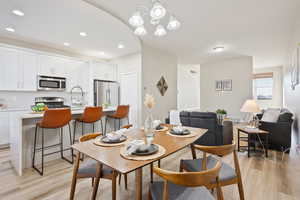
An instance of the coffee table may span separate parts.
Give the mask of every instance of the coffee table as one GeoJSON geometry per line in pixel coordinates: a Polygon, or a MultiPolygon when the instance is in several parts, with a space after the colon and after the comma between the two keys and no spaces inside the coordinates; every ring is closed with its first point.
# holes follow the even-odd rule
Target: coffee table
{"type": "Polygon", "coordinates": [[[251,139],[256,135],[259,139],[265,150],[265,154],[267,158],[268,156],[268,142],[269,132],[267,131],[256,128],[255,129],[251,128],[243,127],[239,127],[237,128],[238,132],[238,151],[240,151],[240,147],[247,147],[248,155],[248,157],[250,157],[250,153],[251,139]],[[240,140],[249,142],[247,146],[240,146],[240,140]],[[248,135],[247,137],[240,137],[240,132],[244,133],[248,135]],[[264,143],[263,145],[262,138],[264,139],[264,143]],[[264,137],[261,137],[262,136],[264,137]]]}

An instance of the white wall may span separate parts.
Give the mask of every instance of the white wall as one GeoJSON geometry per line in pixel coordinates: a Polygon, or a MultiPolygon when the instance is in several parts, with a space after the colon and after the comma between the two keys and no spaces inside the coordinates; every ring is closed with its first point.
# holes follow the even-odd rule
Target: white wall
{"type": "Polygon", "coordinates": [[[200,65],[194,65],[180,64],[178,65],[177,74],[177,82],[178,92],[177,105],[177,109],[182,110],[195,110],[200,109],[200,65]],[[196,73],[191,73],[191,71],[195,72],[196,73]]]}
{"type": "MultiPolygon", "coordinates": [[[[142,95],[143,98],[146,93],[152,94],[156,100],[156,104],[153,110],[153,116],[156,118],[162,119],[167,117],[170,110],[177,108],[177,57],[166,52],[153,48],[146,44],[142,44],[142,86],[143,88],[142,95]],[[163,97],[161,95],[156,86],[157,83],[160,79],[163,75],[168,85],[168,89],[163,97]]],[[[142,108],[142,119],[144,120],[146,116],[146,110],[144,106],[142,108]]]]}
{"type": "MultiPolygon", "coordinates": [[[[141,75],[142,63],[141,53],[135,53],[137,54],[132,54],[117,58],[118,59],[113,59],[111,62],[117,65],[118,73],[117,81],[121,83],[121,77],[122,75],[131,74],[136,74],[137,76],[137,80],[136,84],[137,86],[137,90],[135,91],[131,91],[136,94],[133,96],[137,96],[137,100],[136,101],[138,102],[137,109],[133,112],[136,112],[137,120],[136,124],[133,124],[136,126],[141,125],[142,99],[142,79],[141,75]]],[[[122,95],[121,96],[121,102],[122,102],[126,101],[122,95]]],[[[130,115],[133,114],[131,109],[130,115]]],[[[134,123],[131,120],[130,123],[134,123]]],[[[121,84],[121,88],[122,90],[122,86],[121,84]]]]}
{"type": "Polygon", "coordinates": [[[240,118],[244,116],[240,111],[240,109],[245,100],[252,98],[252,83],[253,61],[252,57],[243,56],[235,58],[227,59],[211,63],[201,64],[200,69],[200,82],[201,80],[200,89],[200,107],[202,111],[215,111],[218,109],[225,109],[230,117],[236,118],[240,118]],[[227,79],[232,79],[232,92],[219,92],[215,91],[215,80],[224,80],[227,79]]]}
{"type": "MultiPolygon", "coordinates": [[[[284,66],[284,83],[283,81],[284,87],[284,106],[294,113],[294,119],[295,119],[293,127],[293,138],[292,143],[296,143],[299,144],[300,142],[299,132],[300,116],[300,108],[299,104],[300,96],[300,85],[296,86],[295,90],[291,90],[291,74],[290,72],[291,70],[288,64],[289,60],[287,59],[286,63],[284,66]]],[[[290,57],[295,50],[297,46],[300,42],[300,15],[299,15],[295,24],[295,26],[293,30],[293,34],[291,35],[290,40],[288,54],[290,57]]]]}
{"type": "MultiPolygon", "coordinates": [[[[261,109],[272,108],[282,108],[283,104],[283,80],[282,82],[283,76],[283,70],[282,66],[277,66],[279,67],[274,67],[258,68],[254,68],[254,73],[263,73],[272,72],[273,74],[273,95],[272,100],[257,100],[258,103],[261,109]]],[[[253,94],[255,92],[254,90],[253,94]]]]}

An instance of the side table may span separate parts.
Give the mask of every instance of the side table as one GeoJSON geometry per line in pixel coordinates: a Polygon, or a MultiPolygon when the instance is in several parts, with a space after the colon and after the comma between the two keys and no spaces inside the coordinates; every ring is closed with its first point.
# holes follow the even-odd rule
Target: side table
{"type": "Polygon", "coordinates": [[[248,157],[250,157],[250,153],[251,141],[252,136],[256,135],[259,139],[262,144],[262,139],[260,136],[264,136],[264,141],[265,139],[263,146],[265,149],[265,154],[267,158],[268,156],[268,141],[269,133],[270,132],[266,131],[256,128],[255,129],[244,127],[239,127],[237,128],[238,132],[238,151],[240,151],[240,147],[247,147],[248,155],[248,157]],[[240,139],[247,139],[248,145],[249,146],[240,146],[240,139]],[[240,137],[240,132],[242,132],[248,135],[248,137],[240,137]]]}

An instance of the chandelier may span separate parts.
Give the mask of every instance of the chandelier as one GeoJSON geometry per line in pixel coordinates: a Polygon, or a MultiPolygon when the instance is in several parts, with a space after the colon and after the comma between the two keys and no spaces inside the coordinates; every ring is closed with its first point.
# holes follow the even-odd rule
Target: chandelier
{"type": "Polygon", "coordinates": [[[159,37],[164,36],[167,34],[167,30],[172,31],[176,30],[180,27],[181,23],[177,20],[175,16],[168,11],[162,4],[160,0],[152,0],[151,7],[150,9],[145,6],[138,6],[133,14],[129,19],[128,21],[130,25],[134,28],[134,34],[138,35],[139,36],[143,36],[147,34],[147,31],[145,27],[145,21],[144,19],[148,18],[150,23],[154,28],[154,35],[159,37]],[[164,25],[163,26],[164,19],[168,17],[168,22],[164,25]]]}

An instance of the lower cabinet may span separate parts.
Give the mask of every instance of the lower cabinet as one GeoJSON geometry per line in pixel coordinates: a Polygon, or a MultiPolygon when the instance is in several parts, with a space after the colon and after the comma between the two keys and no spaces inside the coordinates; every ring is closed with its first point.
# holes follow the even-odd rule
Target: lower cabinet
{"type": "Polygon", "coordinates": [[[7,145],[9,144],[9,112],[0,112],[0,146],[7,145]]]}

